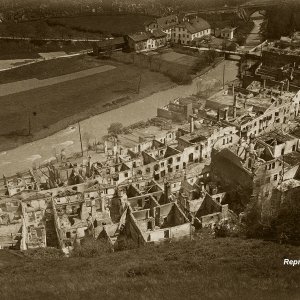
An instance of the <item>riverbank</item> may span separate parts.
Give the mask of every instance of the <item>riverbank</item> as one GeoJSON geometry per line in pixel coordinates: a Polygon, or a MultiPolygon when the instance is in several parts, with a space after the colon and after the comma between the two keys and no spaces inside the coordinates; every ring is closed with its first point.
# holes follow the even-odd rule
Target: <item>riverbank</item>
{"type": "MultiPolygon", "coordinates": [[[[207,86],[210,87],[212,82],[221,83],[223,79],[223,72],[224,64],[226,65],[225,82],[235,80],[238,73],[238,66],[236,62],[228,61],[224,61],[200,77],[195,78],[191,84],[184,86],[178,86],[171,83],[172,88],[158,89],[160,91],[147,96],[141,92],[135,95],[137,97],[135,101],[130,103],[94,116],[86,114],[87,118],[80,123],[82,135],[88,133],[90,137],[94,138],[101,141],[102,137],[107,134],[107,129],[112,122],[122,122],[125,127],[139,121],[148,119],[156,116],[157,108],[167,104],[172,100],[176,98],[189,96],[197,93],[207,86]]],[[[53,156],[55,152],[59,153],[62,148],[65,149],[67,155],[76,152],[80,152],[80,146],[78,130],[78,125],[68,117],[59,123],[52,126],[44,131],[49,135],[43,138],[39,134],[34,135],[37,140],[33,141],[28,140],[26,144],[20,145],[23,141],[19,141],[19,147],[0,153],[0,174],[4,174],[8,176],[32,167],[33,161],[39,164],[53,156]],[[53,132],[58,131],[54,134],[50,134],[51,130],[53,132]],[[59,129],[67,128],[63,130],[59,129]]],[[[157,77],[161,74],[156,73],[152,73],[157,77]]]]}
{"type": "Polygon", "coordinates": [[[107,60],[103,61],[89,56],[84,56],[43,62],[0,73],[0,79],[2,83],[0,101],[2,108],[0,112],[0,152],[50,135],[72,124],[95,115],[117,108],[122,105],[137,101],[159,91],[171,88],[176,86],[170,79],[161,74],[152,72],[147,69],[107,60]],[[97,72],[99,68],[107,68],[102,72],[97,72]]]}

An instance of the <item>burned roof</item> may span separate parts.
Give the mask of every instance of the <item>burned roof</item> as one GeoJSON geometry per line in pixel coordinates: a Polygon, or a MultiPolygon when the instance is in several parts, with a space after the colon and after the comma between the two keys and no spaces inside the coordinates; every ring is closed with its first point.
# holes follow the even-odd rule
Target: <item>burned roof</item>
{"type": "Polygon", "coordinates": [[[295,130],[290,133],[297,138],[300,138],[300,126],[298,126],[295,130]]]}
{"type": "MultiPolygon", "coordinates": [[[[220,128],[220,126],[216,124],[202,124],[196,121],[195,122],[195,131],[191,133],[188,133],[180,137],[180,139],[192,143],[197,143],[203,141],[204,141],[214,133],[214,131],[220,128]]],[[[182,126],[182,130],[188,132],[190,127],[189,123],[184,125],[182,126]]]]}
{"type": "Polygon", "coordinates": [[[292,152],[283,156],[283,161],[287,163],[291,166],[294,166],[300,164],[300,153],[296,151],[292,152]]]}
{"type": "Polygon", "coordinates": [[[272,132],[267,133],[260,136],[259,139],[260,140],[268,144],[273,146],[278,144],[282,144],[288,141],[290,141],[296,139],[296,138],[288,134],[284,134],[280,132],[276,131],[272,131],[272,132]]]}

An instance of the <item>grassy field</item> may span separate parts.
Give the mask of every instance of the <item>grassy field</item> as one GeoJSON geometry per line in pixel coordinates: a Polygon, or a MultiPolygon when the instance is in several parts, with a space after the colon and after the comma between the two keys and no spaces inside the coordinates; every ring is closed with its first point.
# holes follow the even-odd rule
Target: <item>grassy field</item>
{"type": "Polygon", "coordinates": [[[24,259],[0,252],[1,271],[0,276],[0,299],[144,299],[252,299],[281,299],[299,299],[300,287],[300,267],[283,266],[283,258],[299,259],[299,248],[255,240],[244,240],[236,238],[212,239],[197,238],[196,240],[166,244],[113,253],[105,253],[95,258],[86,258],[24,259]]]}
{"type": "Polygon", "coordinates": [[[1,84],[24,80],[34,78],[40,79],[40,80],[53,77],[69,74],[87,69],[96,67],[107,64],[107,62],[96,59],[92,57],[84,56],[80,56],[78,57],[64,58],[45,61],[27,66],[25,66],[3,72],[0,72],[0,80],[1,84]]]}
{"type": "Polygon", "coordinates": [[[107,60],[103,61],[89,56],[77,57],[47,61],[14,69],[0,74],[0,82],[5,83],[34,78],[43,79],[68,74],[98,66],[107,65],[115,66],[114,70],[64,82],[54,85],[0,97],[1,108],[0,115],[0,149],[10,148],[33,138],[19,137],[28,133],[28,115],[31,115],[32,132],[35,138],[41,138],[50,134],[78,121],[110,109],[104,105],[115,100],[126,98],[128,102],[140,99],[160,90],[168,88],[174,85],[166,76],[132,65],[128,65],[107,60]],[[141,73],[142,79],[139,93],[136,93],[141,73]]]}
{"type": "Polygon", "coordinates": [[[73,53],[78,52],[82,50],[92,49],[92,42],[72,42],[68,41],[64,42],[51,41],[53,42],[45,41],[27,41],[5,40],[0,40],[0,60],[15,59],[19,59],[24,58],[28,59],[33,58],[40,58],[39,53],[54,52],[63,51],[67,53],[73,53]]]}

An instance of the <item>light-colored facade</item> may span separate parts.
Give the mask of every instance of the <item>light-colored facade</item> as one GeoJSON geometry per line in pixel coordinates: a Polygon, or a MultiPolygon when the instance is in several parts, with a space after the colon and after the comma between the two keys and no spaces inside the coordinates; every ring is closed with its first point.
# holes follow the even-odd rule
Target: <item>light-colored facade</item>
{"type": "Polygon", "coordinates": [[[176,26],[175,27],[174,31],[172,34],[172,41],[173,43],[177,43],[185,45],[189,45],[197,38],[202,38],[211,34],[211,28],[209,24],[204,20],[200,18],[196,18],[189,22],[185,22],[181,23],[176,26]]]}

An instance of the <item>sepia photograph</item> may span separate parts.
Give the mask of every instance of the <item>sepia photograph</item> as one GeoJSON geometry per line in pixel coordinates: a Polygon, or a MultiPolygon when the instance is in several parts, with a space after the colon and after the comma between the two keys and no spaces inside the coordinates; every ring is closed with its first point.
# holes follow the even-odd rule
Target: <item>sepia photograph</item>
{"type": "Polygon", "coordinates": [[[0,0],[0,300],[163,300],[269,300],[300,300],[300,0],[0,0]]]}

